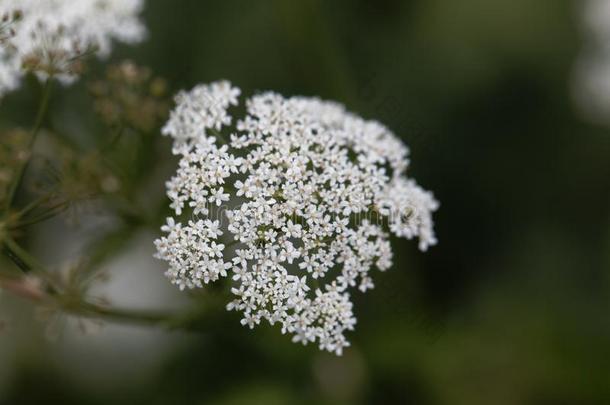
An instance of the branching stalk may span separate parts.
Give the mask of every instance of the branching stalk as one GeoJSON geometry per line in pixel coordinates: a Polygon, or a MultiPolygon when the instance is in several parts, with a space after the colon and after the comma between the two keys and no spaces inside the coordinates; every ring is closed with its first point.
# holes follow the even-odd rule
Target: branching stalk
{"type": "Polygon", "coordinates": [[[52,86],[52,77],[49,77],[46,81],[44,85],[41,102],[37,113],[34,125],[31,131],[30,139],[28,145],[28,155],[24,162],[18,167],[16,175],[12,182],[5,202],[6,206],[4,207],[6,212],[8,212],[13,202],[16,192],[18,189],[25,171],[31,159],[32,151],[34,145],[41,128],[48,109],[52,86]]]}
{"type": "Polygon", "coordinates": [[[23,283],[15,279],[7,280],[0,280],[0,286],[17,293],[21,297],[40,303],[54,306],[66,313],[85,318],[93,318],[125,323],[154,325],[170,327],[176,323],[177,316],[166,313],[109,307],[64,295],[51,276],[36,260],[13,240],[9,238],[5,242],[5,253],[14,263],[24,271],[31,272],[54,288],[50,292],[41,290],[34,293],[25,288],[23,283]]]}

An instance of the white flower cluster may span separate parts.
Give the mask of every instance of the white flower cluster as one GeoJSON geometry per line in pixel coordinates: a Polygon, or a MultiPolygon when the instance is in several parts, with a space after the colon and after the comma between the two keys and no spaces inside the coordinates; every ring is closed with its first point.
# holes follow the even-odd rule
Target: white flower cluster
{"type": "Polygon", "coordinates": [[[226,81],[197,87],[176,97],[177,105],[164,129],[174,140],[174,153],[181,157],[177,173],[167,184],[171,206],[178,217],[188,213],[191,219],[184,224],[171,217],[162,230],[168,234],[156,241],[157,257],[168,262],[167,277],[181,288],[192,288],[231,275],[233,299],[226,308],[242,312],[242,324],[253,327],[263,320],[281,325],[282,332],[292,334],[295,342],[317,342],[322,349],[340,354],[349,343],[343,334],[356,324],[349,291],[356,288],[363,292],[373,287],[370,271],[373,267],[383,271],[392,266],[392,252],[388,234],[409,238],[418,237],[421,250],[436,243],[431,214],[439,205],[431,195],[406,176],[408,148],[379,122],[365,120],[346,111],[341,105],[313,98],[293,97],[287,99],[270,91],[247,99],[245,116],[234,123],[228,109],[238,104],[239,90],[226,81]],[[209,218],[220,211],[228,221],[224,227],[220,216],[215,222],[209,218]],[[224,231],[228,242],[220,243],[224,231]]]}
{"type": "Polygon", "coordinates": [[[142,40],[146,32],[138,19],[144,0],[0,0],[0,96],[18,87],[25,68],[33,71],[42,78],[52,73],[63,82],[68,83],[74,79],[74,70],[80,57],[90,52],[96,51],[102,56],[108,55],[111,49],[112,40],[133,43],[142,40]]]}
{"type": "Polygon", "coordinates": [[[608,122],[608,113],[610,113],[610,0],[588,0],[582,3],[586,35],[585,48],[576,70],[576,96],[579,103],[587,114],[594,119],[608,122]]]}

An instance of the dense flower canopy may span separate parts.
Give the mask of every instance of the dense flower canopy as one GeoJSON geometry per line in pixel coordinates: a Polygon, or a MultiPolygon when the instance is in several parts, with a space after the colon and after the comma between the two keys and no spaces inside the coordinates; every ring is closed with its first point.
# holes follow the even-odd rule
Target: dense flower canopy
{"type": "Polygon", "coordinates": [[[313,98],[298,97],[286,98],[271,92],[255,95],[246,101],[246,115],[234,121],[229,109],[238,106],[240,90],[223,81],[197,87],[176,97],[177,104],[163,132],[173,138],[173,152],[181,158],[176,175],[166,185],[175,215],[162,229],[167,235],[156,241],[158,258],[168,261],[167,277],[182,289],[199,287],[224,277],[231,277],[233,299],[227,309],[242,312],[242,324],[253,327],[263,320],[281,325],[282,332],[292,334],[294,341],[319,343],[320,348],[340,354],[349,343],[343,332],[353,329],[355,322],[350,294],[355,288],[363,292],[373,287],[371,269],[387,270],[393,264],[389,235],[418,239],[421,251],[436,243],[431,215],[438,205],[433,196],[407,177],[408,149],[396,136],[380,123],[363,119],[346,111],[342,105],[313,98]]]}
{"type": "Polygon", "coordinates": [[[0,0],[0,96],[18,87],[24,71],[30,70],[43,78],[50,75],[54,75],[65,83],[72,81],[79,70],[81,57],[91,53],[97,53],[102,56],[109,55],[113,39],[131,44],[142,40],[146,31],[137,18],[143,4],[142,0],[0,0]]]}

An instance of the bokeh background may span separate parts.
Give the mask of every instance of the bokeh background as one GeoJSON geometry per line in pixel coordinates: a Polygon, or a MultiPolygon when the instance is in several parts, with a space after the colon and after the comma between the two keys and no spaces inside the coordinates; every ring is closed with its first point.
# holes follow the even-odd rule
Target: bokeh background
{"type": "MultiPolygon", "coordinates": [[[[150,35],[141,46],[117,48],[110,61],[129,58],[166,78],[172,91],[226,77],[249,94],[270,88],[286,95],[315,95],[343,102],[350,110],[386,123],[412,148],[411,174],[426,188],[434,191],[442,205],[435,218],[440,244],[423,255],[412,242],[395,240],[396,265],[389,272],[375,275],[376,289],[356,299],[357,330],[349,335],[353,345],[342,358],[293,344],[275,329],[262,327],[252,332],[239,326],[237,314],[225,314],[198,332],[169,332],[157,329],[107,323],[96,331],[84,333],[72,321],[52,340],[30,304],[5,294],[0,297],[0,404],[177,404],[309,404],[610,404],[610,127],[588,121],[574,100],[574,69],[587,44],[581,20],[581,0],[356,0],[253,1],[149,0],[143,17],[150,35]]],[[[99,288],[114,304],[142,308],[184,308],[197,299],[178,292],[163,279],[163,266],[152,258],[152,243],[163,216],[161,212],[154,224],[131,226],[104,265],[111,279],[99,288]]],[[[28,246],[51,264],[75,256],[86,239],[105,226],[104,219],[88,219],[77,225],[51,221],[28,238],[28,246]]],[[[75,142],[86,148],[92,141],[91,132],[98,129],[83,82],[55,93],[51,119],[75,142]]],[[[143,209],[164,204],[163,183],[173,171],[169,140],[157,136],[149,164],[138,168],[154,177],[138,193],[143,209]]],[[[0,122],[29,122],[36,106],[36,83],[31,79],[23,89],[7,98],[0,108],[0,122]]],[[[102,64],[92,65],[90,75],[102,70],[102,64]]]]}

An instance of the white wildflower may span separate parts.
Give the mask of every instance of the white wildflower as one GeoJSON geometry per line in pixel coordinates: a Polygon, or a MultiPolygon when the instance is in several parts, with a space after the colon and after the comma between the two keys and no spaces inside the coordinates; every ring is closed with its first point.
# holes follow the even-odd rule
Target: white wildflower
{"type": "Polygon", "coordinates": [[[207,204],[226,207],[226,226],[210,219],[189,221],[181,226],[178,219],[170,219],[162,229],[167,235],[157,240],[157,257],[168,262],[167,277],[181,288],[193,288],[225,276],[229,268],[234,298],[226,308],[242,312],[242,324],[252,328],[264,320],[272,324],[279,323],[283,333],[290,333],[296,343],[317,342],[320,348],[340,354],[349,343],[343,333],[354,328],[356,320],[352,310],[351,294],[355,290],[365,291],[374,287],[370,269],[387,270],[393,262],[389,237],[391,233],[399,237],[418,238],[421,251],[436,243],[431,213],[439,207],[433,196],[406,176],[408,148],[379,122],[367,121],[346,111],[340,104],[304,97],[285,98],[269,91],[246,100],[247,115],[233,121],[229,108],[238,104],[239,90],[225,81],[200,86],[176,96],[177,105],[163,131],[174,139],[174,153],[181,157],[177,172],[168,183],[168,196],[178,218],[186,207],[193,209],[188,215],[213,215],[207,204]],[[220,239],[222,227],[238,245],[235,250],[227,250],[220,239]]]}
{"type": "Polygon", "coordinates": [[[112,41],[116,40],[127,43],[134,43],[143,40],[145,31],[137,17],[143,6],[143,0],[0,0],[0,85],[0,96],[18,87],[25,68],[31,70],[43,79],[52,74],[64,83],[71,83],[78,72],[80,57],[94,52],[103,57],[110,53],[112,41]]]}

